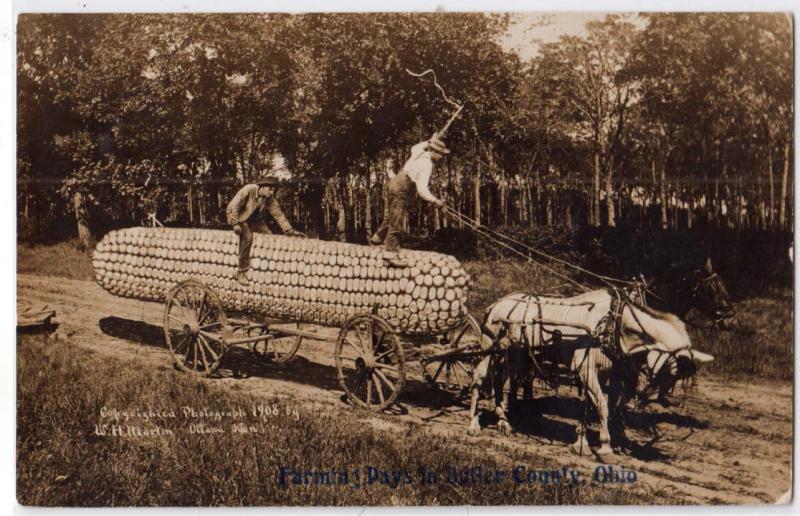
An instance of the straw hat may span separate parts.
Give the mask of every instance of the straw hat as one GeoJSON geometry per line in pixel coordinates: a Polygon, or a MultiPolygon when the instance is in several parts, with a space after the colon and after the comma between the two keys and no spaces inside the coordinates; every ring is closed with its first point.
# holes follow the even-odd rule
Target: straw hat
{"type": "Polygon", "coordinates": [[[283,186],[283,182],[279,179],[275,177],[271,176],[265,176],[255,182],[259,187],[266,186],[274,188],[278,187],[283,186]]]}

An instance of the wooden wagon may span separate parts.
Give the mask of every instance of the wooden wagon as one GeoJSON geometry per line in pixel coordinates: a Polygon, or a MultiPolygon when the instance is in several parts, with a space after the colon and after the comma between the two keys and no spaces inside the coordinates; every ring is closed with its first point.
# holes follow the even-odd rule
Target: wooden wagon
{"type": "Polygon", "coordinates": [[[279,366],[290,363],[305,339],[325,340],[321,328],[338,328],[334,356],[338,382],[352,404],[373,410],[382,410],[395,403],[405,384],[411,361],[422,364],[424,379],[432,386],[465,394],[472,379],[472,369],[481,348],[481,327],[465,308],[468,279],[456,260],[449,256],[409,251],[422,265],[418,271],[393,271],[382,265],[378,249],[348,244],[293,239],[272,235],[257,235],[254,244],[254,284],[244,288],[235,283],[235,243],[231,232],[153,228],[132,228],[114,233],[99,243],[93,260],[98,284],[117,295],[164,302],[163,326],[165,342],[177,369],[201,376],[213,376],[232,347],[247,347],[257,359],[279,366]],[[349,285],[364,291],[355,293],[346,290],[349,285]],[[374,285],[375,295],[363,285],[374,285]],[[326,279],[320,282],[314,273],[326,279]]]}

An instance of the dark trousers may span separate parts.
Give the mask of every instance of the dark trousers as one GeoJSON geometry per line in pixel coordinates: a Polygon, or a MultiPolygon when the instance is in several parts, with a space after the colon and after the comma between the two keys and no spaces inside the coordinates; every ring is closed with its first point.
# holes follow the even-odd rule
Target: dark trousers
{"type": "Polygon", "coordinates": [[[243,221],[239,223],[241,228],[241,232],[239,236],[239,271],[242,272],[249,270],[250,266],[250,254],[253,241],[253,233],[272,233],[264,223],[253,223],[249,221],[243,221]]]}
{"type": "Polygon", "coordinates": [[[383,242],[385,250],[395,252],[399,250],[400,242],[399,238],[402,233],[404,218],[407,208],[408,203],[407,196],[403,193],[395,193],[390,190],[387,195],[387,214],[382,224],[371,239],[376,242],[383,242]]]}

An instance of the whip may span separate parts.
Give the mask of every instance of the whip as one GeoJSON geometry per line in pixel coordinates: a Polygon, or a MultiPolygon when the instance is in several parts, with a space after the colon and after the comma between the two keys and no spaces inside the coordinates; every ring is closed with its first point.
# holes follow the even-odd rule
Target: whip
{"type": "Polygon", "coordinates": [[[434,84],[439,91],[446,102],[456,108],[451,116],[442,129],[433,134],[438,137],[443,137],[452,123],[459,115],[463,109],[464,105],[457,102],[449,98],[442,87],[438,82],[436,75],[433,69],[428,69],[420,73],[416,73],[406,69],[405,71],[410,75],[414,77],[420,78],[428,74],[432,74],[434,84]]]}

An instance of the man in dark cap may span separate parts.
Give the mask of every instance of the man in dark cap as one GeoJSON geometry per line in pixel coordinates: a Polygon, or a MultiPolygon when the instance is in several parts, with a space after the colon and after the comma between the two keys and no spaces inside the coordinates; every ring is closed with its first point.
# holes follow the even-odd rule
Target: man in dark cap
{"type": "Polygon", "coordinates": [[[278,224],[285,235],[290,236],[306,236],[304,234],[294,229],[282,211],[275,197],[275,190],[283,184],[277,178],[268,177],[260,181],[243,186],[228,204],[226,213],[228,222],[239,237],[239,266],[236,278],[241,285],[248,285],[247,272],[250,267],[250,252],[253,240],[253,233],[271,233],[263,219],[263,214],[260,219],[257,213],[262,212],[265,207],[278,224]]]}
{"type": "Polygon", "coordinates": [[[402,231],[404,218],[409,206],[415,199],[416,195],[438,207],[443,207],[443,202],[435,197],[429,190],[428,185],[434,162],[439,160],[446,154],[450,152],[436,134],[431,139],[417,144],[411,148],[411,155],[400,172],[391,179],[387,186],[387,218],[370,240],[370,244],[377,245],[384,244],[384,259],[387,264],[398,267],[408,267],[407,261],[399,256],[399,236],[402,231]]]}

